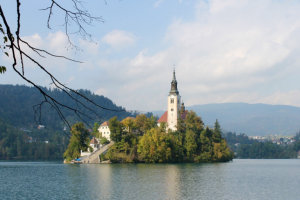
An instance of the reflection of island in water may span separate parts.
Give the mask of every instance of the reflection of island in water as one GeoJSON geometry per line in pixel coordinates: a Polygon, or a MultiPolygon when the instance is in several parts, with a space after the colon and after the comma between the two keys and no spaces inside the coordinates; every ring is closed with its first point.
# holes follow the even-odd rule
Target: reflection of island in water
{"type": "MultiPolygon", "coordinates": [[[[202,168],[202,164],[118,164],[106,165],[80,165],[79,167],[80,177],[85,176],[85,182],[80,183],[82,191],[87,191],[87,195],[93,199],[124,199],[125,196],[128,199],[186,199],[186,197],[190,197],[202,193],[201,188],[207,187],[206,183],[202,185],[203,179],[207,175],[201,173],[202,168]],[[190,194],[190,191],[199,190],[198,193],[190,194]]],[[[221,164],[214,164],[214,169],[221,177],[222,170],[220,171],[215,167],[221,164]]],[[[80,178],[73,177],[75,182],[75,180],[80,182],[80,178]]],[[[211,176],[211,172],[204,172],[211,176]]],[[[220,187],[222,183],[218,183],[218,187],[220,187]]]]}
{"type": "Polygon", "coordinates": [[[281,160],[269,160],[236,160],[226,163],[196,164],[135,164],[87,165],[64,165],[59,163],[37,162],[0,162],[0,177],[6,177],[0,180],[0,199],[99,199],[103,200],[114,199],[145,200],[163,200],[170,199],[191,200],[189,199],[210,200],[220,199],[229,200],[233,199],[242,200],[264,199],[268,200],[299,199],[300,193],[300,175],[299,160],[295,159],[281,160]]]}

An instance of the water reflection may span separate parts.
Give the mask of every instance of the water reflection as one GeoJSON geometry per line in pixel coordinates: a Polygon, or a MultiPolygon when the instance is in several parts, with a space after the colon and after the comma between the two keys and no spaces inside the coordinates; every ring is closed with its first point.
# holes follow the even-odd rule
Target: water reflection
{"type": "Polygon", "coordinates": [[[168,165],[167,167],[165,180],[166,184],[166,188],[165,189],[166,193],[166,197],[169,199],[181,199],[181,195],[180,190],[181,192],[180,181],[180,170],[178,166],[179,165],[168,165]]]}
{"type": "MultiPolygon", "coordinates": [[[[187,197],[198,197],[199,193],[194,194],[190,191],[196,190],[202,191],[198,184],[201,183],[201,176],[199,176],[201,168],[199,165],[196,166],[192,164],[152,164],[114,164],[112,165],[81,165],[78,169],[71,167],[69,173],[73,181],[80,183],[80,191],[85,191],[85,195],[93,199],[172,199],[183,199],[187,197]]],[[[74,189],[78,192],[78,188],[74,189]]]]}
{"type": "Polygon", "coordinates": [[[300,193],[300,159],[296,160],[235,160],[229,163],[209,164],[137,164],[95,165],[66,165],[54,163],[10,163],[0,162],[0,199],[94,199],[128,199],[132,200],[163,199],[219,199],[252,200],[265,199],[270,200],[293,199],[299,199],[300,193]]]}

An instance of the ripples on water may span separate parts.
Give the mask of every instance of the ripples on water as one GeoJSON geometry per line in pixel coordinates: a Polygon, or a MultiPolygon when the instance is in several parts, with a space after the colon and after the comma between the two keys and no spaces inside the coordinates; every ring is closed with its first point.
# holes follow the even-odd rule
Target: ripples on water
{"type": "Polygon", "coordinates": [[[140,200],[155,199],[201,199],[205,200],[214,199],[238,200],[251,199],[268,199],[272,200],[281,199],[300,199],[300,160],[235,160],[232,162],[226,163],[204,164],[143,164],[81,165],[66,165],[59,163],[37,162],[0,162],[0,199],[136,199],[140,200]]]}

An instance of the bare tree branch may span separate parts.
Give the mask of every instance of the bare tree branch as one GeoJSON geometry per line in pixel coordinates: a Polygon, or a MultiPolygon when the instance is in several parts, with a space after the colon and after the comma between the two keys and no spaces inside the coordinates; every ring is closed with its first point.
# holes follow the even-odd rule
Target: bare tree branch
{"type": "MultiPolygon", "coordinates": [[[[3,35],[7,35],[10,44],[8,46],[12,55],[13,61],[12,68],[21,78],[34,87],[41,93],[44,99],[38,104],[33,106],[34,111],[38,116],[37,120],[41,120],[42,110],[43,104],[49,104],[53,108],[64,123],[70,128],[70,125],[61,109],[65,109],[74,113],[82,121],[89,125],[83,118],[84,117],[92,120],[92,117],[84,111],[87,111],[95,116],[100,117],[96,111],[91,106],[101,109],[116,112],[121,112],[126,111],[123,109],[119,110],[108,108],[98,104],[94,101],[77,91],[67,86],[61,82],[39,62],[22,49],[21,43],[28,47],[32,51],[39,55],[41,57],[45,58],[44,54],[52,57],[65,59],[73,62],[82,63],[82,62],[64,56],[52,54],[46,50],[34,47],[20,37],[21,23],[21,14],[20,7],[21,5],[20,0],[16,0],[17,6],[17,26],[15,36],[12,33],[10,26],[0,4],[0,15],[7,31],[2,31],[3,35]],[[70,106],[59,101],[52,96],[45,90],[27,77],[24,72],[25,72],[24,58],[34,64],[48,76],[51,82],[56,88],[64,93],[69,97],[71,101],[76,103],[77,107],[70,106]],[[17,70],[18,60],[20,63],[22,71],[17,70]],[[19,58],[16,57],[16,52],[19,56],[19,58]]],[[[72,0],[74,11],[65,8],[55,0],[51,0],[50,6],[42,10],[49,10],[47,24],[48,28],[51,28],[50,23],[53,12],[53,8],[56,7],[65,13],[65,34],[67,35],[69,42],[73,45],[70,39],[69,34],[70,34],[69,29],[70,24],[69,20],[74,23],[75,23],[78,28],[77,33],[84,37],[91,35],[85,30],[84,25],[89,25],[94,21],[102,21],[102,18],[92,16],[85,10],[81,9],[82,7],[80,0],[72,0]]]]}
{"type": "Polygon", "coordinates": [[[51,0],[51,2],[49,6],[40,10],[49,11],[48,16],[47,22],[47,26],[50,30],[51,28],[51,24],[50,26],[52,16],[53,14],[53,9],[56,8],[63,12],[64,14],[64,21],[65,33],[71,46],[77,48],[75,49],[79,48],[72,42],[70,38],[70,34],[78,34],[82,37],[86,39],[87,38],[91,38],[91,34],[86,31],[85,26],[87,25],[91,25],[94,21],[103,22],[104,22],[103,18],[101,17],[97,17],[93,16],[86,10],[84,10],[81,1],[77,0],[71,0],[73,4],[73,10],[68,9],[64,7],[59,3],[55,0],[51,0]],[[77,27],[77,30],[74,32],[70,32],[70,27],[72,21],[77,27]]]}

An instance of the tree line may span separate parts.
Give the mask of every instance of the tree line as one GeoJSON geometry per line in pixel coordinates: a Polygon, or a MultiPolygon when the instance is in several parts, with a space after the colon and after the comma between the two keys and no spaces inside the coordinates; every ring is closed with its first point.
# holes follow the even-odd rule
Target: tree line
{"type": "MultiPolygon", "coordinates": [[[[43,124],[49,129],[58,130],[62,130],[64,126],[66,126],[60,118],[57,113],[49,104],[45,104],[41,107],[35,107],[35,105],[39,105],[43,98],[36,88],[22,85],[0,85],[0,117],[5,120],[14,127],[31,129],[36,128],[38,124],[43,124]]],[[[60,109],[68,121],[72,124],[74,124],[79,121],[82,121],[92,126],[95,121],[104,121],[114,116],[118,116],[120,118],[124,118],[135,114],[127,112],[123,107],[118,106],[109,99],[101,95],[97,95],[88,90],[78,90],[79,93],[87,97],[98,104],[100,104],[107,108],[115,110],[124,110],[121,112],[116,112],[97,108],[94,104],[89,106],[90,110],[87,110],[80,104],[70,101],[68,94],[67,94],[60,90],[56,89],[42,88],[44,90],[60,102],[71,107],[73,107],[85,113],[85,115],[81,115],[81,119],[72,112],[63,108],[60,109]]],[[[80,101],[86,101],[79,96],[76,96],[80,101]]]]}
{"type": "Polygon", "coordinates": [[[235,157],[239,158],[260,159],[278,159],[297,158],[298,154],[300,150],[300,132],[296,134],[294,138],[295,142],[291,144],[286,144],[282,145],[269,141],[261,142],[253,139],[249,139],[247,135],[243,134],[238,134],[230,132],[226,132],[224,136],[230,147],[235,153],[235,157]]]}
{"type": "Polygon", "coordinates": [[[63,160],[62,155],[66,148],[68,143],[68,137],[65,136],[64,133],[58,131],[54,132],[46,129],[44,130],[35,130],[31,132],[25,132],[10,125],[5,121],[0,119],[0,160],[63,160]]]}

